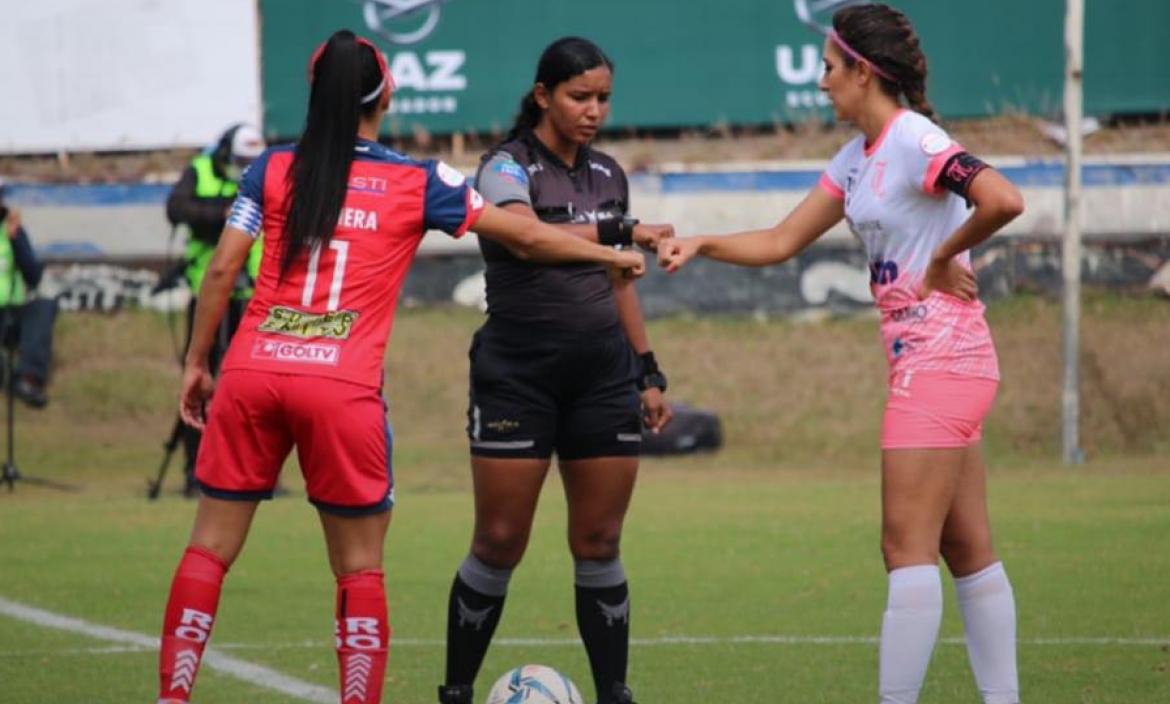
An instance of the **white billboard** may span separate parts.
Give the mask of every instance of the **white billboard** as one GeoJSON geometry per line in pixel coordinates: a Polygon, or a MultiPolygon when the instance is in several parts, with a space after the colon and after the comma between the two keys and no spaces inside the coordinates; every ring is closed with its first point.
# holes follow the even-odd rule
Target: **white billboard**
{"type": "Polygon", "coordinates": [[[126,150],[209,145],[228,125],[243,121],[259,124],[261,116],[259,77],[257,6],[254,0],[201,0],[187,3],[170,0],[4,0],[0,36],[0,153],[49,153],[78,150],[126,150]]]}

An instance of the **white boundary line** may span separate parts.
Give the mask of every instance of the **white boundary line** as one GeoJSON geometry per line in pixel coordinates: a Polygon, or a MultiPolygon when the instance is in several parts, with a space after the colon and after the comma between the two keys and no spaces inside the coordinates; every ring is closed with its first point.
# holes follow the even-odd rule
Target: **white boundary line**
{"type": "MultiPolygon", "coordinates": [[[[879,639],[875,636],[837,636],[745,635],[741,636],[668,636],[657,638],[632,638],[630,645],[644,647],[684,645],[878,645],[879,639]]],[[[1018,643],[1025,646],[1170,647],[1170,637],[1158,638],[1070,637],[1022,639],[1018,643]]],[[[127,645],[49,650],[30,649],[17,651],[0,651],[0,658],[21,658],[26,657],[108,655],[157,652],[157,641],[152,639],[150,645],[127,645]]],[[[307,649],[327,649],[332,647],[327,641],[309,641],[278,643],[220,643],[210,650],[225,651],[307,649]]],[[[501,638],[493,640],[493,647],[579,647],[579,639],[533,638],[501,638]]],[[[405,647],[444,647],[445,641],[440,639],[393,638],[390,649],[405,647]]],[[[965,645],[963,638],[939,638],[939,644],[952,646],[965,645]]]]}
{"type": "MultiPolygon", "coordinates": [[[[45,650],[0,651],[0,659],[50,655],[93,655],[158,652],[158,639],[146,635],[98,625],[26,606],[0,598],[0,613],[34,624],[78,633],[118,644],[109,646],[45,650]]],[[[246,680],[298,696],[303,691],[315,696],[314,692],[324,692],[324,699],[308,699],[312,701],[334,702],[335,694],[330,690],[308,684],[260,666],[235,659],[216,651],[239,650],[328,649],[331,645],[323,639],[283,643],[221,643],[208,650],[204,658],[209,667],[246,680]],[[271,685],[269,680],[294,684],[271,685]]],[[[631,638],[630,645],[644,647],[682,645],[876,645],[879,641],[876,636],[754,635],[724,636],[699,636],[677,635],[652,638],[631,638]]],[[[1170,636],[1138,638],[1085,636],[1020,639],[1019,644],[1030,646],[1084,646],[1161,647],[1170,646],[1170,636]]],[[[504,637],[493,640],[493,645],[501,647],[578,647],[581,641],[575,638],[504,637]]],[[[444,639],[400,638],[392,639],[391,647],[443,647],[444,639]]],[[[940,645],[965,645],[964,638],[939,638],[940,645]]]]}
{"type": "MultiPolygon", "coordinates": [[[[31,607],[0,597],[0,614],[35,625],[79,634],[117,644],[123,647],[94,649],[106,652],[157,652],[159,642],[158,638],[135,632],[105,626],[31,607]]],[[[278,691],[301,700],[323,704],[335,704],[338,695],[335,691],[294,678],[268,668],[222,654],[215,648],[207,648],[202,663],[209,668],[255,685],[278,691]]]]}

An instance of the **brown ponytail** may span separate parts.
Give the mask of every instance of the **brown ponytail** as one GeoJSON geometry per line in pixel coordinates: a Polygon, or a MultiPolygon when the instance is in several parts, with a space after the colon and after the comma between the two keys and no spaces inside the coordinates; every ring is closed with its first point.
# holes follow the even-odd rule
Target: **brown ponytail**
{"type": "MultiPolygon", "coordinates": [[[[846,43],[892,78],[878,77],[884,93],[896,97],[903,96],[910,108],[936,122],[940,119],[926,96],[927,60],[921,48],[919,38],[908,18],[900,11],[881,3],[848,6],[836,12],[833,17],[833,28],[846,43]]],[[[851,56],[844,56],[845,64],[852,67],[856,62],[851,56]]]]}

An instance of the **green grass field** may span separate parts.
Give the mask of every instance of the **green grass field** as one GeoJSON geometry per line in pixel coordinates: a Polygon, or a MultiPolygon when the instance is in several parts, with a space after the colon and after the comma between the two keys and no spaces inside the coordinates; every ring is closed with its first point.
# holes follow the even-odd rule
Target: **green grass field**
{"type": "MultiPolygon", "coordinates": [[[[881,361],[873,320],[838,320],[816,325],[680,319],[656,322],[650,330],[678,397],[721,412],[729,446],[714,456],[645,462],[622,549],[633,592],[631,682],[642,704],[861,702],[876,700],[877,634],[886,594],[878,544],[878,482],[874,441],[881,404],[881,361]]],[[[1166,367],[1170,304],[1104,297],[1089,301],[1084,330],[1090,369],[1084,381],[1086,465],[1069,470],[1056,464],[1059,420],[1058,306],[1027,297],[991,309],[1004,366],[1004,389],[987,431],[993,525],[1019,601],[1021,680],[1026,702],[1170,703],[1170,369],[1166,367]]],[[[18,413],[19,463],[25,473],[75,482],[82,492],[59,493],[24,484],[0,494],[0,702],[145,702],[155,696],[155,653],[145,645],[126,645],[37,625],[11,616],[13,603],[156,638],[169,580],[189,529],[195,505],[176,496],[177,471],[160,501],[144,500],[145,479],[155,471],[170,424],[177,373],[169,360],[165,321],[151,314],[65,316],[60,327],[57,376],[49,410],[18,413]]],[[[387,388],[395,427],[399,500],[388,544],[388,589],[394,630],[386,701],[428,704],[442,674],[446,588],[469,543],[471,512],[462,429],[467,345],[476,315],[442,310],[403,312],[394,335],[387,388]]],[[[333,587],[317,522],[293,471],[285,481],[294,494],[261,507],[249,544],[226,584],[213,642],[222,654],[325,688],[335,687],[336,667],[331,645],[333,587]]],[[[563,669],[589,692],[588,666],[576,638],[561,489],[555,475],[549,479],[531,547],[513,582],[505,614],[478,686],[481,698],[494,677],[515,664],[538,661],[563,669]]],[[[977,702],[949,586],[943,632],[921,701],[925,704],[977,702]]],[[[195,701],[264,703],[306,701],[236,677],[207,663],[200,677],[195,701]]]]}

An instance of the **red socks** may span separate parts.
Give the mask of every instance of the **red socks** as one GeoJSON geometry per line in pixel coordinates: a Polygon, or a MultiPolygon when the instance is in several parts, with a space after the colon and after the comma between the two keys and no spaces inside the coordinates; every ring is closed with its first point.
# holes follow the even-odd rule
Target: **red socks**
{"type": "Polygon", "coordinates": [[[341,683],[341,704],[376,704],[380,702],[391,634],[382,570],[365,570],[338,577],[335,632],[341,683]]]}
{"type": "MultiPolygon", "coordinates": [[[[159,663],[160,701],[189,702],[205,646],[211,635],[223,581],[229,566],[216,555],[200,547],[187,547],[174,576],[164,619],[159,663]]],[[[340,672],[342,704],[380,704],[391,633],[382,570],[366,570],[342,576],[338,579],[335,633],[340,672]]]]}
{"type": "Polygon", "coordinates": [[[189,701],[203,652],[211,633],[224,577],[229,566],[211,551],[197,547],[187,547],[173,578],[163,626],[159,664],[160,686],[159,700],[189,701]]]}

